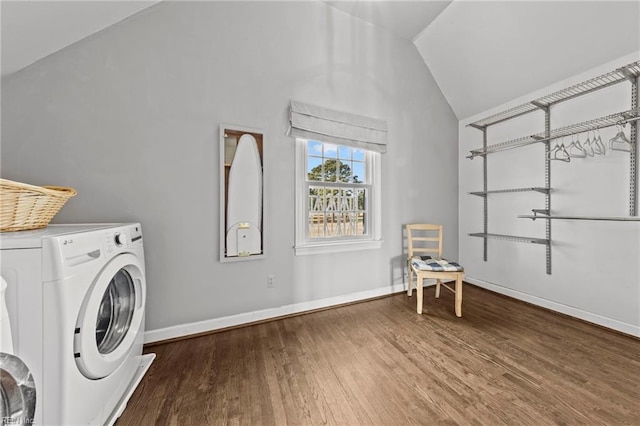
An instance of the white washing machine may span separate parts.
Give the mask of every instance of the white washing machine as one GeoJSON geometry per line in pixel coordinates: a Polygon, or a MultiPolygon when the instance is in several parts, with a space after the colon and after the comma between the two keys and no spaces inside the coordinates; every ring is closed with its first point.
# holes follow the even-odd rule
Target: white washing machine
{"type": "Polygon", "coordinates": [[[5,300],[6,281],[0,277],[0,420],[2,424],[30,424],[34,422],[36,400],[37,398],[34,381],[28,366],[18,357],[13,354],[12,332],[5,300]]]}
{"type": "Polygon", "coordinates": [[[88,224],[84,225],[52,225],[42,230],[15,232],[0,234],[0,275],[9,283],[5,294],[12,331],[14,353],[28,365],[34,380],[37,394],[34,425],[48,425],[113,424],[122,412],[130,396],[153,360],[154,354],[142,355],[145,314],[146,289],[142,233],[140,224],[88,224]]]}

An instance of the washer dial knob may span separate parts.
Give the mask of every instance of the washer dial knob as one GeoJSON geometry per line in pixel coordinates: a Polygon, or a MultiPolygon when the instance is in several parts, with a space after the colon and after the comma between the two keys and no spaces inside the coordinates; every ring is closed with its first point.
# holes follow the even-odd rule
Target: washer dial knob
{"type": "Polygon", "coordinates": [[[117,247],[118,246],[119,247],[126,243],[126,236],[125,234],[117,233],[114,236],[114,241],[117,247]]]}

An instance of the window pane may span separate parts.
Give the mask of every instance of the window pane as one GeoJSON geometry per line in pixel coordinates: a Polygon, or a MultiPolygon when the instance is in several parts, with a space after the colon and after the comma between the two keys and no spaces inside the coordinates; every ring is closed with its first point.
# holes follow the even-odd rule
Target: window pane
{"type": "Polygon", "coordinates": [[[364,161],[365,159],[365,154],[364,150],[360,149],[353,149],[353,160],[364,161]]]}
{"type": "Polygon", "coordinates": [[[321,238],[325,236],[324,229],[324,214],[312,213],[309,214],[308,229],[308,238],[321,238]]]}
{"type": "Polygon", "coordinates": [[[351,179],[352,175],[352,169],[351,162],[349,161],[341,161],[341,163],[339,167],[340,168],[339,181],[348,183],[352,181],[351,179]]]}
{"type": "Polygon", "coordinates": [[[307,179],[311,181],[322,181],[322,158],[310,157],[307,160],[307,179]]]}
{"type": "Polygon", "coordinates": [[[339,209],[339,189],[325,188],[323,189],[324,203],[325,209],[327,212],[338,211],[339,209]]]}
{"type": "Polygon", "coordinates": [[[341,231],[342,235],[351,236],[364,235],[364,218],[362,213],[356,212],[346,212],[342,214],[341,231]]]}
{"type": "Polygon", "coordinates": [[[368,202],[367,197],[368,195],[366,189],[356,189],[356,194],[355,195],[357,207],[357,227],[359,235],[365,235],[369,232],[366,228],[366,220],[365,220],[368,209],[367,210],[368,202]]]}
{"type": "Polygon", "coordinates": [[[337,158],[337,145],[331,144],[326,144],[325,142],[324,147],[324,157],[329,158],[337,158]]]}
{"type": "Polygon", "coordinates": [[[361,183],[366,182],[365,167],[365,163],[358,162],[354,162],[352,163],[353,167],[353,183],[361,183]]]}
{"type": "Polygon", "coordinates": [[[350,188],[337,188],[318,186],[309,186],[309,195],[308,238],[331,238],[367,235],[367,231],[365,226],[366,196],[367,189],[358,187],[350,188]]]}
{"type": "Polygon", "coordinates": [[[328,159],[324,161],[323,180],[329,182],[335,182],[339,167],[339,161],[334,159],[328,159]]]}
{"type": "Polygon", "coordinates": [[[338,149],[338,157],[343,160],[351,160],[351,148],[347,146],[339,146],[338,149]]]}
{"type": "Polygon", "coordinates": [[[324,203],[323,189],[318,187],[309,187],[309,213],[319,212],[323,212],[325,210],[324,203]]]}
{"type": "Polygon", "coordinates": [[[325,237],[335,237],[340,236],[339,229],[339,213],[332,212],[325,215],[325,237]]]}
{"type": "Polygon", "coordinates": [[[309,140],[308,143],[308,147],[307,149],[308,155],[317,156],[322,156],[322,145],[324,145],[320,142],[309,140]]]}
{"type": "Polygon", "coordinates": [[[360,232],[359,234],[362,235],[367,235],[368,231],[366,227],[366,217],[367,213],[366,212],[362,212],[358,214],[358,228],[360,232]]]}
{"type": "Polygon", "coordinates": [[[355,196],[357,200],[357,210],[361,212],[365,211],[367,210],[367,206],[366,193],[365,189],[357,189],[355,190],[356,194],[355,196]]]}

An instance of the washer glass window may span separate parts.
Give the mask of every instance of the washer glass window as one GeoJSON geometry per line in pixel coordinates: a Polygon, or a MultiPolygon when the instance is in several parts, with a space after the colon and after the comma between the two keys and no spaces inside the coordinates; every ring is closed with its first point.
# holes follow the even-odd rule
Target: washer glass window
{"type": "Polygon", "coordinates": [[[2,425],[9,424],[29,424],[33,423],[35,413],[36,399],[36,393],[35,384],[31,373],[27,367],[21,359],[14,355],[4,353],[0,353],[0,416],[2,425]]]}
{"type": "Polygon", "coordinates": [[[111,280],[103,296],[98,313],[96,324],[96,342],[98,350],[101,354],[108,354],[114,351],[122,341],[126,335],[130,327],[135,307],[135,289],[134,282],[130,274],[124,269],[120,269],[111,280]]]}

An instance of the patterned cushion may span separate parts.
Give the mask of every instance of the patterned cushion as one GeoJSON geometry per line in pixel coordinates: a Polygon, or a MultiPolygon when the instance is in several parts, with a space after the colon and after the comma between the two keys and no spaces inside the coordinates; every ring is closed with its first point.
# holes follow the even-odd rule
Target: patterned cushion
{"type": "Polygon", "coordinates": [[[450,262],[443,258],[437,259],[430,256],[413,256],[411,259],[411,264],[415,269],[422,270],[432,271],[437,272],[450,272],[463,271],[464,269],[461,265],[455,262],[450,262]]]}

